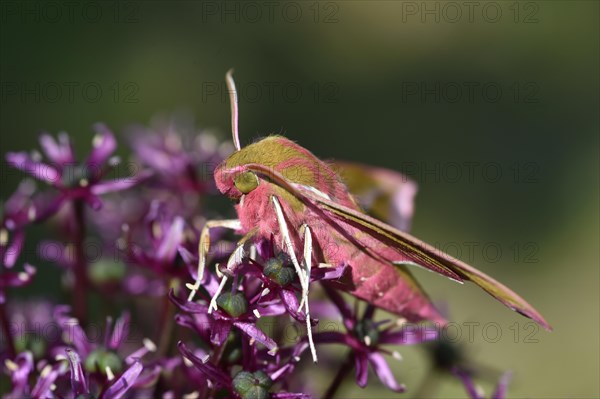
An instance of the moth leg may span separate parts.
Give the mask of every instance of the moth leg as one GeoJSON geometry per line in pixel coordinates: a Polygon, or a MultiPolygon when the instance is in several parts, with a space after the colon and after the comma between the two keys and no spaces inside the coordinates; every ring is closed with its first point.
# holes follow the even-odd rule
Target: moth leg
{"type": "MultiPolygon", "coordinates": [[[[216,300],[220,295],[228,279],[228,275],[223,275],[221,279],[220,283],[215,293],[211,299],[210,302],[208,309],[208,313],[211,314],[212,312],[213,306],[215,310],[217,309],[217,305],[216,300]]],[[[216,268],[218,269],[219,265],[217,263],[216,268]]]]}
{"type": "MultiPolygon", "coordinates": [[[[308,301],[308,293],[310,277],[309,273],[302,269],[296,257],[282,209],[277,197],[273,196],[272,199],[277,219],[283,240],[283,244],[291,259],[294,266],[300,282],[302,290],[302,295],[300,309],[304,304],[308,338],[314,363],[318,361],[312,335],[312,328],[310,324],[310,315],[308,301]]],[[[310,271],[312,254],[312,238],[309,227],[303,224],[302,228],[304,231],[304,263],[308,271],[310,271]]]]}
{"type": "Polygon", "coordinates": [[[310,281],[310,277],[312,249],[312,237],[311,232],[307,224],[303,224],[300,229],[300,234],[304,236],[303,267],[302,272],[303,270],[304,274],[299,276],[300,279],[304,279],[305,283],[300,303],[298,309],[299,312],[308,300],[308,289],[310,281]]]}
{"type": "Polygon", "coordinates": [[[233,275],[245,255],[244,247],[247,241],[255,235],[258,229],[254,228],[241,239],[238,242],[236,248],[229,257],[226,266],[225,274],[220,271],[218,263],[216,266],[216,273],[222,279],[217,290],[211,299],[209,304],[208,313],[212,313],[212,311],[217,309],[217,304],[216,300],[221,293],[228,279],[228,275],[233,275]]]}
{"type": "Polygon", "coordinates": [[[217,227],[226,228],[234,230],[241,230],[241,222],[237,219],[231,219],[229,220],[215,220],[207,221],[202,230],[200,236],[198,251],[198,261],[197,278],[194,284],[186,284],[186,287],[191,290],[187,301],[192,301],[200,286],[204,273],[206,260],[206,256],[209,250],[210,242],[210,230],[217,227]]]}
{"type": "Polygon", "coordinates": [[[295,270],[299,277],[303,292],[307,289],[305,280],[304,276],[304,272],[300,266],[296,257],[287,226],[284,217],[282,209],[278,199],[274,195],[270,198],[272,198],[277,219],[280,229],[286,251],[290,257],[294,266],[295,270]]]}
{"type": "Polygon", "coordinates": [[[302,296],[300,308],[304,302],[306,320],[307,334],[313,360],[316,364],[318,360],[316,350],[313,339],[308,297],[308,288],[310,281],[310,276],[312,256],[312,234],[308,225],[304,225],[304,251],[303,255],[306,272],[305,276],[306,294],[302,296]]]}

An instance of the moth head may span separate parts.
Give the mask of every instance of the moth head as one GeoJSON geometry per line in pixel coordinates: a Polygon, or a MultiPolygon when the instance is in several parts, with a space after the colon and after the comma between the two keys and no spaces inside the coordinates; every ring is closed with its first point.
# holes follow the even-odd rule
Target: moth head
{"type": "Polygon", "coordinates": [[[238,111],[236,90],[232,75],[232,69],[226,73],[226,81],[230,95],[232,132],[233,143],[236,150],[216,168],[214,175],[217,186],[220,192],[236,200],[253,191],[262,184],[268,184],[268,180],[263,179],[249,168],[253,165],[259,165],[279,171],[284,173],[285,177],[294,182],[304,184],[311,184],[304,181],[311,173],[299,166],[279,168],[282,165],[286,165],[291,159],[305,156],[296,144],[280,136],[270,136],[242,148],[240,144],[238,129],[238,111]]]}
{"type": "Polygon", "coordinates": [[[234,80],[232,74],[234,69],[230,69],[226,74],[226,81],[230,95],[231,116],[232,130],[232,138],[236,151],[227,158],[222,164],[217,167],[214,174],[216,183],[220,192],[234,199],[238,199],[256,189],[261,182],[257,174],[245,167],[245,164],[254,163],[259,163],[264,164],[264,159],[261,159],[261,149],[255,144],[241,149],[238,130],[238,115],[237,94],[234,80]]]}
{"type": "Polygon", "coordinates": [[[215,178],[217,186],[222,193],[236,199],[251,192],[261,184],[269,184],[269,178],[256,173],[250,169],[251,165],[260,165],[269,169],[282,172],[290,181],[305,184],[301,177],[311,175],[306,171],[297,167],[288,169],[280,167],[286,164],[291,158],[299,156],[295,144],[281,136],[269,136],[254,143],[248,145],[232,153],[215,171],[215,178]]]}

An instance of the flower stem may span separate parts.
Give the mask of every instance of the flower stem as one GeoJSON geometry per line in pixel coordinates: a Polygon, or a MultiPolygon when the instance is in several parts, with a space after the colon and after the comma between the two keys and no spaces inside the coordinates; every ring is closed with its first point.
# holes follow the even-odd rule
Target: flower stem
{"type": "MultiPolygon", "coordinates": [[[[172,341],[174,326],[175,307],[171,302],[168,295],[165,295],[163,299],[160,321],[160,326],[158,335],[159,339],[158,354],[161,358],[168,354],[172,341]]],[[[173,289],[177,291],[180,284],[177,279],[171,279],[169,282],[169,289],[173,289]]]]}
{"type": "Polygon", "coordinates": [[[87,266],[85,260],[84,241],[86,232],[85,228],[84,209],[84,202],[81,200],[75,200],[73,204],[75,216],[74,242],[75,248],[75,260],[74,267],[75,283],[73,293],[73,307],[74,315],[79,321],[80,325],[86,325],[87,319],[87,291],[88,287],[87,270],[87,266]]]}
{"type": "Polygon", "coordinates": [[[345,379],[347,375],[352,369],[354,365],[354,356],[352,352],[349,352],[344,362],[340,366],[337,373],[332,382],[325,393],[322,399],[332,399],[345,379]]]}
{"type": "Polygon", "coordinates": [[[4,334],[8,353],[8,357],[12,359],[16,356],[16,350],[13,337],[11,331],[10,324],[7,313],[5,303],[0,303],[0,320],[4,334]]]}

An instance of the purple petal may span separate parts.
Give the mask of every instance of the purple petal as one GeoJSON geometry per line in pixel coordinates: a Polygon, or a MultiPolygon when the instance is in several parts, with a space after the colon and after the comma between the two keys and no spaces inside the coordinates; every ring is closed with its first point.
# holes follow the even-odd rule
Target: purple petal
{"type": "Polygon", "coordinates": [[[134,176],[102,181],[95,184],[91,187],[91,191],[93,194],[100,195],[113,192],[126,190],[130,188],[135,186],[152,175],[151,171],[143,171],[134,176]]]}
{"type": "Polygon", "coordinates": [[[59,372],[57,368],[47,365],[42,371],[40,376],[36,384],[31,392],[31,396],[35,399],[40,399],[47,398],[50,393],[52,385],[58,376],[59,372]]]}
{"type": "Polygon", "coordinates": [[[24,272],[5,272],[0,275],[0,290],[9,287],[22,287],[28,284],[32,281],[33,277],[36,273],[36,268],[28,264],[24,264],[24,272]]]}
{"type": "Polygon", "coordinates": [[[157,349],[156,345],[148,338],[144,338],[142,341],[143,345],[138,349],[129,355],[125,359],[125,363],[129,365],[133,364],[138,361],[148,353],[151,352],[155,352],[157,349]]]}
{"type": "Polygon", "coordinates": [[[107,126],[101,123],[97,123],[94,127],[96,134],[93,139],[93,148],[86,161],[86,164],[99,170],[106,161],[116,149],[116,141],[114,136],[107,126]]]}
{"type": "Polygon", "coordinates": [[[379,353],[375,352],[371,352],[368,356],[371,363],[376,374],[380,380],[386,387],[395,392],[404,392],[406,388],[403,384],[398,384],[384,357],[379,353]]]}
{"type": "Polygon", "coordinates": [[[96,195],[90,192],[89,194],[84,197],[85,202],[94,210],[96,211],[101,209],[103,205],[103,203],[101,199],[96,195]]]}
{"type": "Polygon", "coordinates": [[[368,380],[368,358],[366,354],[361,352],[357,352],[359,353],[355,353],[355,364],[356,374],[355,372],[357,384],[362,388],[366,387],[368,380]]]}
{"type": "Polygon", "coordinates": [[[276,342],[268,336],[254,324],[247,322],[235,321],[233,324],[241,331],[252,339],[262,344],[269,349],[269,352],[276,351],[278,347],[276,342]]]}
{"type": "Polygon", "coordinates": [[[338,332],[320,332],[316,334],[313,334],[313,338],[315,343],[334,343],[347,345],[352,346],[355,350],[356,348],[354,344],[355,341],[346,334],[338,332]]]}
{"type": "Polygon", "coordinates": [[[294,370],[296,363],[291,361],[287,363],[284,366],[273,372],[268,376],[272,379],[270,380],[276,381],[281,378],[286,376],[292,372],[294,370]]]}
{"type": "Polygon", "coordinates": [[[34,177],[51,185],[57,185],[60,180],[60,173],[56,168],[47,164],[33,160],[27,153],[23,152],[13,153],[15,152],[6,153],[6,159],[9,165],[33,176],[34,177]]]}
{"type": "Polygon", "coordinates": [[[507,372],[502,375],[498,384],[495,391],[492,396],[492,399],[502,399],[506,398],[507,389],[509,384],[512,377],[512,373],[511,372],[507,372]]]}
{"type": "Polygon", "coordinates": [[[438,338],[438,331],[435,327],[423,325],[408,324],[398,331],[392,332],[387,331],[380,335],[379,343],[403,345],[412,345],[435,340],[438,338]]]}
{"type": "Polygon", "coordinates": [[[128,337],[131,317],[129,312],[124,312],[122,316],[117,319],[108,344],[107,346],[111,349],[116,350],[128,337]]]}
{"type": "Polygon", "coordinates": [[[23,247],[25,236],[24,232],[21,230],[17,230],[14,234],[12,241],[8,247],[3,247],[0,249],[3,260],[3,265],[8,268],[12,268],[14,265],[23,247]]]}
{"type": "Polygon", "coordinates": [[[211,323],[206,323],[198,322],[197,318],[190,315],[184,314],[176,314],[174,317],[175,322],[179,325],[183,327],[191,329],[197,332],[199,336],[205,340],[209,340],[211,332],[211,323]]]}
{"type": "Polygon", "coordinates": [[[79,324],[78,320],[73,318],[68,315],[70,311],[70,306],[56,306],[53,318],[54,317],[63,330],[63,339],[66,344],[72,344],[76,349],[78,354],[85,357],[91,352],[91,345],[89,340],[84,331],[79,324]]]}
{"type": "Polygon", "coordinates": [[[288,289],[280,289],[280,297],[285,307],[290,314],[293,318],[299,321],[304,322],[306,319],[305,314],[298,312],[299,302],[296,295],[292,290],[288,289]]]}
{"type": "MultiPolygon", "coordinates": [[[[298,312],[298,308],[299,302],[294,291],[287,289],[279,289],[279,296],[283,305],[283,306],[277,303],[269,304],[261,303],[261,306],[267,306],[266,308],[260,309],[260,314],[264,316],[279,316],[287,311],[293,318],[301,322],[306,322],[306,316],[304,313],[298,312]]],[[[317,320],[311,318],[311,325],[316,326],[317,324],[317,320]]]]}
{"type": "Polygon", "coordinates": [[[162,370],[161,366],[156,365],[151,371],[138,377],[134,385],[137,388],[145,388],[155,384],[159,377],[162,370]]]}
{"type": "Polygon", "coordinates": [[[13,363],[17,366],[15,369],[11,369],[7,368],[10,372],[10,377],[14,388],[23,388],[28,387],[28,382],[29,374],[33,371],[34,367],[33,356],[31,352],[21,352],[15,359],[13,363]]]}
{"type": "Polygon", "coordinates": [[[176,217],[170,227],[168,231],[164,236],[157,251],[156,257],[161,260],[165,262],[172,262],[177,254],[177,249],[180,244],[183,240],[183,232],[185,223],[182,217],[176,217]]]}
{"type": "Polygon", "coordinates": [[[59,211],[63,204],[65,204],[66,197],[63,193],[58,195],[39,195],[34,198],[34,203],[33,207],[35,211],[35,221],[41,221],[53,215],[59,211]]]}
{"type": "MultiPolygon", "coordinates": [[[[287,310],[289,313],[290,309],[288,307],[277,302],[267,303],[263,302],[254,307],[260,313],[261,317],[268,317],[279,316],[285,314],[287,310]]],[[[305,321],[305,318],[301,319],[305,321]]]]}
{"type": "Polygon", "coordinates": [[[232,326],[231,322],[226,320],[215,320],[212,326],[211,331],[211,343],[215,345],[220,346],[224,343],[228,336],[232,326]]]}
{"type": "Polygon", "coordinates": [[[74,159],[70,143],[66,134],[62,134],[59,139],[60,143],[57,143],[54,137],[44,132],[40,137],[40,144],[48,159],[57,164],[62,165],[74,163],[74,159]]]}
{"type": "Polygon", "coordinates": [[[178,134],[170,132],[160,135],[147,132],[140,129],[140,132],[133,137],[132,144],[134,150],[138,157],[145,163],[167,176],[180,175],[190,164],[190,160],[187,154],[178,145],[174,146],[171,144],[181,140],[178,134]]]}
{"type": "Polygon", "coordinates": [[[135,383],[138,377],[142,371],[143,367],[140,362],[135,362],[122,374],[120,378],[110,385],[103,394],[101,398],[114,399],[118,399],[122,397],[135,383]]]}
{"type": "Polygon", "coordinates": [[[471,399],[484,399],[480,392],[476,387],[472,380],[471,375],[467,372],[459,369],[455,369],[451,372],[461,380],[468,394],[471,399]]]}
{"type": "Polygon", "coordinates": [[[174,304],[181,310],[192,314],[197,313],[204,314],[208,313],[208,305],[202,304],[195,302],[191,302],[180,298],[175,295],[173,290],[171,289],[169,293],[169,297],[174,304]]]}
{"type": "Polygon", "coordinates": [[[188,360],[201,372],[216,385],[223,387],[229,387],[231,384],[231,378],[230,376],[214,366],[211,362],[204,362],[193,354],[181,341],[177,344],[179,349],[184,358],[188,360]]]}
{"type": "Polygon", "coordinates": [[[82,369],[80,360],[79,355],[72,350],[68,349],[67,348],[66,353],[67,353],[70,367],[70,373],[71,385],[75,396],[86,394],[89,392],[86,379],[82,369]]]}
{"type": "MultiPolygon", "coordinates": [[[[193,254],[188,250],[184,247],[179,247],[178,249],[179,253],[183,259],[186,264],[193,264],[193,266],[191,269],[195,274],[197,271],[197,265],[198,257],[193,254]]],[[[191,276],[195,279],[198,275],[193,275],[191,276]]]]}
{"type": "Polygon", "coordinates": [[[316,267],[311,269],[311,281],[332,280],[338,280],[343,276],[347,268],[346,264],[341,266],[333,267],[316,267]]]}
{"type": "Polygon", "coordinates": [[[73,250],[65,246],[61,243],[56,241],[46,240],[42,240],[38,245],[38,256],[42,259],[56,264],[60,266],[69,268],[73,267],[74,263],[74,257],[73,250]]]}
{"type": "Polygon", "coordinates": [[[18,187],[12,195],[5,201],[4,205],[4,209],[5,215],[13,215],[22,212],[28,205],[31,197],[35,191],[36,187],[34,181],[30,179],[25,179],[20,183],[18,187]]]}

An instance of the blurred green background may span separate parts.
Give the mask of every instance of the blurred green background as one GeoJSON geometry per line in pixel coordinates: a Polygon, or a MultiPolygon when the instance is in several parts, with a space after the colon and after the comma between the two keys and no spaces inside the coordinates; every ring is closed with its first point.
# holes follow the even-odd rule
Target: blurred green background
{"type": "MultiPolygon", "coordinates": [[[[269,133],[282,132],[321,157],[354,160],[405,171],[420,184],[413,234],[452,252],[503,281],[534,304],[554,327],[554,332],[532,330],[525,319],[509,311],[472,286],[460,287],[429,274],[417,273],[435,300],[448,304],[451,318],[459,323],[478,321],[468,350],[477,361],[500,370],[513,370],[515,376],[509,391],[511,397],[598,397],[599,353],[599,45],[599,2],[593,1],[402,2],[398,1],[270,2],[155,1],[58,3],[2,1],[0,52],[1,108],[0,112],[1,152],[37,148],[37,135],[42,129],[54,133],[64,130],[76,137],[78,149],[88,150],[94,121],[104,121],[117,133],[132,122],[147,123],[155,114],[189,109],[201,126],[218,130],[227,139],[229,132],[229,105],[223,81],[227,68],[235,67],[240,96],[240,135],[244,144],[269,133]],[[483,329],[492,322],[499,323],[501,335],[496,340],[494,328],[483,329]]],[[[422,379],[428,366],[417,360],[418,350],[400,348],[406,360],[396,365],[397,377],[414,389],[422,379]]],[[[361,391],[352,382],[343,393],[345,397],[392,397],[372,379],[374,390],[361,391]]],[[[15,188],[20,176],[3,168],[1,191],[3,199],[15,188]]],[[[443,381],[438,396],[464,397],[463,387],[452,381],[443,381]]],[[[462,340],[468,340],[468,328],[462,328],[462,340]]]]}

